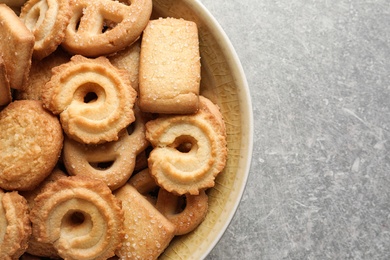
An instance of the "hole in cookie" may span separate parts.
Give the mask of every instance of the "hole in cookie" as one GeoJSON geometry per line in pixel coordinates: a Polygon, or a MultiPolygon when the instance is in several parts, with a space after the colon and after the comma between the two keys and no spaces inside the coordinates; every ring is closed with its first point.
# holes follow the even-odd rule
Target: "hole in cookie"
{"type": "Polygon", "coordinates": [[[104,100],[105,92],[105,91],[103,87],[93,82],[88,82],[79,86],[76,90],[74,94],[74,100],[76,100],[81,103],[85,103],[86,104],[98,101],[101,96],[104,100]]]}
{"type": "Polygon", "coordinates": [[[104,161],[102,162],[89,162],[90,165],[94,168],[98,170],[106,170],[108,169],[113,165],[114,161],[104,161]]]}
{"type": "Polygon", "coordinates": [[[96,101],[98,97],[96,93],[92,92],[88,92],[84,97],[84,103],[90,103],[96,101]]]}
{"type": "Polygon", "coordinates": [[[104,33],[111,30],[116,27],[116,24],[117,26],[118,22],[116,22],[110,20],[106,20],[106,18],[103,22],[102,31],[102,33],[104,33]]]}
{"type": "Polygon", "coordinates": [[[183,212],[186,207],[187,203],[187,197],[184,195],[180,196],[179,196],[175,199],[177,199],[176,205],[175,214],[179,214],[179,213],[183,212]]]}
{"type": "Polygon", "coordinates": [[[183,153],[187,153],[189,152],[197,146],[197,142],[193,137],[189,136],[180,136],[179,138],[178,136],[173,144],[173,145],[179,152],[183,153]]]}
{"type": "Polygon", "coordinates": [[[79,211],[69,211],[65,216],[63,220],[63,224],[68,227],[74,227],[82,225],[85,222],[86,218],[83,212],[79,211]]]}
{"type": "Polygon", "coordinates": [[[135,122],[131,123],[126,129],[129,136],[130,135],[134,132],[135,126],[135,122]]]}

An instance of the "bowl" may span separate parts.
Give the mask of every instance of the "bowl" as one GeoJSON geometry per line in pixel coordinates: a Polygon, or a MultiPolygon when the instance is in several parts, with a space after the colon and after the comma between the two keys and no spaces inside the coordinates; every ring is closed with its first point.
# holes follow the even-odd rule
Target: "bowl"
{"type": "Polygon", "coordinates": [[[234,216],[244,191],[248,176],[251,161],[253,144],[253,118],[251,100],[248,86],[244,72],[235,50],[221,27],[213,16],[199,1],[189,0],[154,0],[152,19],[160,17],[171,17],[194,21],[198,27],[202,70],[201,89],[201,94],[207,97],[220,106],[227,127],[228,157],[227,164],[223,172],[218,175],[215,187],[208,190],[209,200],[209,210],[205,219],[197,229],[186,235],[176,237],[159,259],[202,259],[207,256],[220,239],[234,216]]]}

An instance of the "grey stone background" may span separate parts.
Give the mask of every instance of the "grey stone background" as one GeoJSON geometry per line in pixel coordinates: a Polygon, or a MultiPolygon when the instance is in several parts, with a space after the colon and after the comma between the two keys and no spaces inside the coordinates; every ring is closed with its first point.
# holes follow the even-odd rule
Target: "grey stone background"
{"type": "Polygon", "coordinates": [[[253,159],[248,183],[239,208],[230,225],[220,241],[206,259],[390,259],[390,21],[390,0],[201,0],[226,32],[240,58],[247,77],[251,93],[255,122],[253,159]]]}

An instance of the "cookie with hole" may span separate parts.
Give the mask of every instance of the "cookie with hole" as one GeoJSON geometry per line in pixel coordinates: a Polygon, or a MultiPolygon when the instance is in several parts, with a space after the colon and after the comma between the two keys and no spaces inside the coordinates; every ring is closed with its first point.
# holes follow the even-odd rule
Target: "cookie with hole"
{"type": "Polygon", "coordinates": [[[60,117],[62,127],[67,136],[76,141],[87,144],[97,144],[119,140],[120,132],[135,120],[133,108],[137,97],[137,93],[132,87],[126,71],[118,69],[110,63],[108,59],[103,56],[96,58],[87,58],[80,55],[74,55],[69,62],[53,68],[51,79],[43,86],[41,92],[41,98],[45,107],[60,117]]]}
{"type": "Polygon", "coordinates": [[[23,6],[19,17],[29,30],[34,34],[35,38],[33,56],[36,59],[40,60],[47,56],[56,50],[63,40],[65,36],[65,30],[70,20],[72,14],[70,4],[74,0],[29,0],[23,6]]]}
{"type": "Polygon", "coordinates": [[[65,138],[63,153],[63,161],[67,170],[70,175],[79,175],[86,176],[104,181],[112,190],[114,190],[124,185],[133,173],[136,163],[137,156],[149,146],[149,142],[145,139],[145,126],[148,116],[135,107],[135,121],[124,130],[120,136],[119,140],[97,145],[89,145],[80,143],[69,138],[65,138]]]}
{"type": "Polygon", "coordinates": [[[87,0],[76,0],[71,5],[73,15],[66,29],[65,37],[62,46],[71,53],[78,54],[88,57],[94,57],[112,54],[129,46],[139,39],[150,18],[152,11],[152,0],[128,0],[124,1],[98,0],[91,1],[87,0]]]}
{"type": "Polygon", "coordinates": [[[186,115],[161,115],[156,119],[147,122],[146,127],[146,138],[152,144],[153,148],[148,159],[148,165],[151,173],[158,185],[168,191],[178,195],[189,194],[194,195],[198,195],[200,191],[214,186],[216,177],[225,168],[227,157],[227,138],[225,125],[218,106],[205,97],[200,96],[200,108],[196,114],[186,115]]]}
{"type": "Polygon", "coordinates": [[[124,238],[124,215],[121,203],[112,193],[108,186],[102,181],[82,176],[69,176],[71,177],[61,178],[47,185],[35,199],[34,206],[31,211],[30,216],[32,223],[32,234],[39,242],[46,243],[51,243],[57,251],[59,256],[64,259],[106,259],[115,255],[115,251],[120,247],[124,238]]]}

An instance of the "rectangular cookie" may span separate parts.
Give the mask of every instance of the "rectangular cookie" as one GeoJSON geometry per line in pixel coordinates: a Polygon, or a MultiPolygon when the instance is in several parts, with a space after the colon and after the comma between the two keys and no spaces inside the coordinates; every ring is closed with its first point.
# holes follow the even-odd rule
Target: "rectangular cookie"
{"type": "Polygon", "coordinates": [[[188,114],[195,113],[199,106],[200,70],[200,60],[198,30],[194,22],[182,19],[170,18],[161,18],[156,20],[151,20],[144,31],[141,47],[139,77],[139,106],[144,112],[179,114],[188,114]]]}
{"type": "Polygon", "coordinates": [[[30,70],[33,50],[35,41],[35,38],[33,34],[25,25],[11,8],[4,4],[0,4],[0,15],[1,19],[0,28],[0,48],[3,58],[7,74],[11,87],[15,89],[22,89],[27,80],[28,74],[30,70]]]}
{"type": "Polygon", "coordinates": [[[122,201],[122,207],[124,211],[125,221],[124,229],[125,233],[125,239],[120,248],[116,253],[120,258],[133,259],[157,259],[169,244],[174,236],[175,226],[167,219],[141,194],[130,184],[128,183],[116,190],[114,194],[118,199],[122,201]]]}

